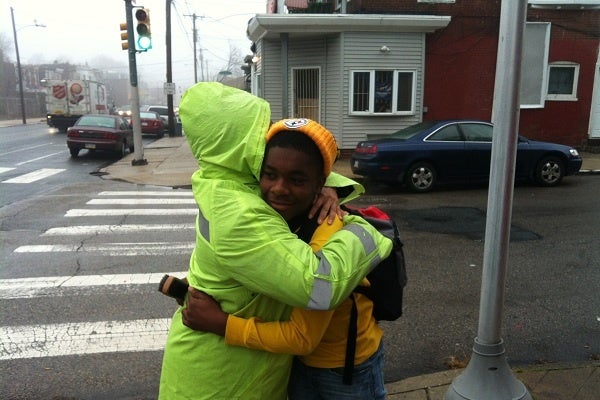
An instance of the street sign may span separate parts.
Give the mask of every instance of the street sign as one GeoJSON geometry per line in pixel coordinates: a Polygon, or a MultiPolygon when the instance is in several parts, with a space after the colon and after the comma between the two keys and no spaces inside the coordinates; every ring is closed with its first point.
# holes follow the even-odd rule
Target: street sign
{"type": "Polygon", "coordinates": [[[169,95],[174,95],[176,91],[176,87],[175,83],[171,82],[165,82],[164,85],[164,94],[169,95]]]}

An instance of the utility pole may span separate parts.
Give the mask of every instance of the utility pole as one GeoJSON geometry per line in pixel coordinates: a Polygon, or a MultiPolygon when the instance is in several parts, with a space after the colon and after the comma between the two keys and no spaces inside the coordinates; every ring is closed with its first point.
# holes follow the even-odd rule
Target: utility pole
{"type": "MultiPolygon", "coordinates": [[[[192,17],[193,21],[193,49],[194,71],[194,82],[196,83],[198,82],[197,65],[198,67],[197,47],[197,43],[198,41],[197,36],[196,19],[199,18],[203,18],[196,15],[196,13],[191,14],[193,15],[186,15],[184,16],[192,17]]],[[[202,74],[202,79],[204,82],[204,77],[202,74]]],[[[201,63],[202,63],[202,55],[201,57],[201,63]]],[[[201,51],[200,49],[200,53],[201,55],[201,51]]],[[[202,68],[202,64],[201,64],[201,68],[202,68]]]]}
{"type": "Polygon", "coordinates": [[[196,52],[197,40],[196,19],[196,15],[195,13],[192,15],[193,19],[193,46],[194,66],[194,82],[196,83],[198,82],[197,75],[197,57],[196,52]]]}
{"type": "Polygon", "coordinates": [[[194,66],[194,82],[196,83],[198,82],[197,75],[197,61],[196,50],[197,40],[196,19],[196,15],[195,13],[192,15],[193,19],[193,46],[194,66]]]}
{"type": "Polygon", "coordinates": [[[136,56],[136,46],[134,37],[134,33],[132,11],[132,0],[124,0],[125,2],[128,52],[129,60],[130,85],[131,105],[131,114],[133,130],[134,144],[134,158],[132,161],[132,166],[147,165],[147,161],[143,157],[143,146],[141,129],[140,112],[137,71],[136,56]]]}
{"type": "MultiPolygon", "coordinates": [[[[166,70],[166,74],[167,86],[170,87],[172,86],[172,69],[171,46],[171,6],[172,0],[166,0],[166,63],[167,61],[166,70]]],[[[172,91],[168,90],[167,95],[168,119],[168,129],[170,138],[175,136],[175,119],[173,107],[173,96],[172,91]]]]}
{"type": "Polygon", "coordinates": [[[26,124],[26,115],[23,88],[22,76],[20,60],[17,37],[17,32],[15,27],[14,12],[13,7],[10,7],[11,13],[13,31],[16,54],[17,67],[17,71],[19,83],[19,92],[21,104],[21,108],[22,120],[23,124],[26,124]]]}
{"type": "MultiPolygon", "coordinates": [[[[199,62],[201,71],[201,81],[206,81],[205,75],[204,70],[205,72],[205,65],[203,56],[202,49],[203,48],[199,47],[199,62]]],[[[206,69],[207,71],[207,66],[206,69]]]]}

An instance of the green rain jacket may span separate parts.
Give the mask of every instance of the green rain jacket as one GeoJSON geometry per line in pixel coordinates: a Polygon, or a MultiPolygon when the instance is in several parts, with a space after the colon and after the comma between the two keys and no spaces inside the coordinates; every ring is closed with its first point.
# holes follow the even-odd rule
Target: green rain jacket
{"type": "MultiPolygon", "coordinates": [[[[330,309],[339,305],[366,274],[391,251],[391,242],[357,216],[344,217],[345,228],[333,235],[318,253],[314,254],[309,246],[294,235],[283,218],[261,199],[258,184],[265,146],[265,135],[270,123],[270,110],[267,102],[246,92],[213,82],[198,84],[186,91],[180,105],[180,114],[184,131],[193,153],[200,163],[192,178],[193,191],[199,210],[196,225],[196,246],[192,254],[187,277],[190,284],[214,297],[226,312],[247,318],[254,316],[266,321],[288,320],[292,306],[316,309],[330,309]]],[[[292,356],[225,345],[223,337],[209,333],[195,331],[183,326],[180,307],[173,316],[165,350],[160,385],[160,399],[245,399],[285,399],[287,382],[292,356]]],[[[327,181],[328,186],[345,186],[355,182],[338,175],[327,181]]]]}

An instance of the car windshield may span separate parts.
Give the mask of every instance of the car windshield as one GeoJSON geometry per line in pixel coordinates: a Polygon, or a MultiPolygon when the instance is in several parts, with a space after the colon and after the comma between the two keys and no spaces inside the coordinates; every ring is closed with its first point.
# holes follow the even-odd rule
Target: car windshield
{"type": "Polygon", "coordinates": [[[76,125],[83,126],[90,126],[97,127],[114,128],[115,126],[115,122],[114,118],[110,117],[96,116],[82,116],[76,125]]]}
{"type": "Polygon", "coordinates": [[[149,112],[141,112],[140,114],[140,118],[156,119],[157,117],[155,113],[149,112]]]}
{"type": "Polygon", "coordinates": [[[390,137],[396,139],[408,139],[438,123],[434,121],[428,121],[426,122],[422,122],[408,127],[400,130],[392,134],[390,137]]]}
{"type": "Polygon", "coordinates": [[[166,108],[157,107],[155,108],[153,107],[148,110],[156,112],[161,115],[168,115],[168,109],[166,108]]]}

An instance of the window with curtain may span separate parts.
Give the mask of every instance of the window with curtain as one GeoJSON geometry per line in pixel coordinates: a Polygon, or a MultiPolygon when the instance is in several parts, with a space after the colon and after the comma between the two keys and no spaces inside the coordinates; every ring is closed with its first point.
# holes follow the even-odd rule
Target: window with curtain
{"type": "Polygon", "coordinates": [[[579,64],[568,62],[554,62],[549,65],[548,84],[546,100],[555,100],[570,101],[577,100],[577,87],[579,71],[579,64]]]}
{"type": "Polygon", "coordinates": [[[350,110],[352,114],[367,114],[380,115],[384,114],[401,115],[407,115],[414,114],[415,106],[415,71],[395,70],[368,70],[364,71],[351,71],[351,79],[350,110]]]}

